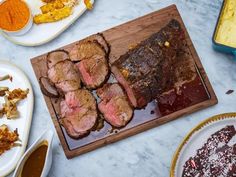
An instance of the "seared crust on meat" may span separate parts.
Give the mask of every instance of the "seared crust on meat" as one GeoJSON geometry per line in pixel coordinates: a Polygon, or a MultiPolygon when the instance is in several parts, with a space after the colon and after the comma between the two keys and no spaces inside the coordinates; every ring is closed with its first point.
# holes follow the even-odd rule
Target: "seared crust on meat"
{"type": "Polygon", "coordinates": [[[40,87],[43,94],[47,96],[52,98],[56,98],[60,96],[55,86],[49,79],[49,78],[43,76],[39,78],[40,87]]]}
{"type": "Polygon", "coordinates": [[[104,48],[103,47],[97,40],[92,40],[94,41],[82,41],[76,44],[72,50],[69,53],[71,61],[77,62],[82,60],[89,59],[92,57],[97,55],[106,57],[106,53],[104,48]]]}
{"type": "Polygon", "coordinates": [[[81,41],[97,41],[104,49],[107,55],[107,57],[109,57],[110,51],[110,45],[106,40],[103,34],[102,33],[99,33],[92,35],[87,38],[81,41]]]}
{"type": "Polygon", "coordinates": [[[63,50],[54,50],[56,51],[49,52],[47,56],[47,65],[49,69],[56,65],[57,63],[67,60],[69,60],[69,53],[67,51],[63,50]]]}
{"type": "Polygon", "coordinates": [[[158,32],[153,34],[148,38],[140,43],[134,48],[129,51],[112,64],[112,72],[120,84],[124,87],[129,98],[134,107],[141,108],[145,107],[148,103],[162,94],[172,89],[176,89],[185,83],[193,80],[196,76],[196,72],[193,61],[185,56],[189,54],[187,50],[184,31],[181,28],[181,24],[173,18],[167,25],[158,32]]]}

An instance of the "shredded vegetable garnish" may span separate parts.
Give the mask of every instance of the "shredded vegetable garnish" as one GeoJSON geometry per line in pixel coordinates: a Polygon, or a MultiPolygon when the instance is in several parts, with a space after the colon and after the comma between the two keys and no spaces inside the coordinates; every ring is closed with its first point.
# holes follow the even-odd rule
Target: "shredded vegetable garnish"
{"type": "Polygon", "coordinates": [[[12,80],[12,76],[8,75],[4,75],[6,76],[0,76],[0,81],[3,81],[9,79],[11,82],[12,80]]]}
{"type": "Polygon", "coordinates": [[[4,97],[5,103],[2,104],[2,108],[0,110],[0,118],[4,116],[5,114],[8,119],[13,119],[19,117],[19,111],[17,109],[17,103],[21,100],[25,99],[26,98],[28,93],[29,93],[29,89],[25,90],[20,89],[18,88],[19,89],[15,89],[12,91],[8,91],[10,90],[5,91],[5,93],[4,97]]]}
{"type": "Polygon", "coordinates": [[[85,6],[86,4],[87,9],[92,10],[93,9],[93,5],[90,0],[84,0],[85,6]]]}
{"type": "Polygon", "coordinates": [[[0,97],[5,96],[7,90],[8,92],[9,88],[7,87],[0,87],[0,97]]]}
{"type": "Polygon", "coordinates": [[[4,125],[4,124],[0,126],[0,156],[6,151],[11,149],[12,147],[19,146],[20,144],[15,142],[19,140],[19,136],[17,130],[17,129],[12,132],[8,129],[7,125],[4,125]]]}
{"type": "Polygon", "coordinates": [[[18,100],[17,103],[20,99],[21,100],[27,97],[28,92],[29,94],[29,89],[23,90],[19,88],[17,89],[12,90],[14,91],[7,91],[9,101],[10,100],[18,100]]]}

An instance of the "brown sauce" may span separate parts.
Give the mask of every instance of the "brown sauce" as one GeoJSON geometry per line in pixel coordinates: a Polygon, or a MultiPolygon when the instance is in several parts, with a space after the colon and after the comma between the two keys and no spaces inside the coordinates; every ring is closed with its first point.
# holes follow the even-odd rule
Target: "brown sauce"
{"type": "Polygon", "coordinates": [[[145,108],[140,110],[136,109],[134,112],[134,115],[131,121],[124,127],[120,129],[115,129],[109,124],[105,120],[103,123],[105,124],[99,130],[95,130],[91,131],[89,135],[77,140],[72,138],[68,136],[64,127],[61,127],[63,131],[66,141],[70,150],[73,150],[87,145],[91,143],[96,141],[126,130],[140,125],[146,122],[154,120],[159,119],[164,116],[168,115],[180,110],[184,109],[202,102],[208,100],[210,97],[207,89],[206,88],[204,83],[201,78],[200,73],[192,82],[184,84],[180,89],[179,94],[177,94],[176,89],[168,94],[161,97],[149,103],[145,108]]]}
{"type": "Polygon", "coordinates": [[[41,145],[29,156],[24,165],[21,176],[19,177],[40,177],[44,166],[47,150],[48,147],[47,142],[41,145]]]}

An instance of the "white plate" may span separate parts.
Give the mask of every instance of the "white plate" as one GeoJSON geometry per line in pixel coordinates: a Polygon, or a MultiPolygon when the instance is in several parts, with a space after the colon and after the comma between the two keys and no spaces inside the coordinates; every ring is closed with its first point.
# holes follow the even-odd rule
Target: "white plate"
{"type": "MultiPolygon", "coordinates": [[[[73,8],[73,14],[66,18],[60,21],[52,23],[47,23],[38,25],[34,24],[33,25],[31,29],[25,34],[21,36],[15,36],[7,34],[3,32],[2,33],[4,37],[5,37],[12,42],[19,45],[28,46],[35,46],[44,44],[52,40],[62,33],[65,30],[83,14],[87,9],[84,3],[84,0],[79,0],[79,4],[73,8]]],[[[33,15],[40,13],[40,8],[43,4],[41,0],[25,0],[30,7],[31,10],[33,15]]],[[[95,0],[91,0],[92,4],[95,0]]]]}
{"type": "MultiPolygon", "coordinates": [[[[29,88],[29,93],[26,99],[22,100],[17,106],[20,113],[20,117],[14,120],[9,120],[8,121],[6,117],[0,119],[0,125],[5,124],[9,127],[9,129],[13,131],[17,128],[18,130],[19,137],[21,141],[22,146],[18,147],[15,147],[8,151],[7,151],[0,156],[0,176],[5,176],[15,169],[17,163],[23,154],[25,150],[28,141],[28,137],[31,124],[32,115],[33,109],[33,101],[34,103],[33,95],[33,91],[30,83],[28,79],[25,75],[19,68],[12,64],[8,62],[0,61],[0,76],[4,75],[9,74],[13,77],[13,81],[11,82],[8,80],[4,81],[0,81],[0,86],[6,86],[10,88],[11,90],[17,88],[25,89],[29,88]]],[[[3,99],[4,98],[0,97],[0,103],[3,103],[3,99]]]]}
{"type": "MultiPolygon", "coordinates": [[[[191,157],[195,156],[198,149],[200,149],[211,135],[228,125],[234,125],[234,126],[236,130],[236,113],[227,113],[229,114],[224,114],[216,116],[213,117],[201,123],[190,132],[186,137],[176,152],[172,162],[171,171],[171,177],[182,177],[183,167],[186,161],[191,157]]],[[[231,143],[236,143],[236,137],[234,137],[231,143]]]]}

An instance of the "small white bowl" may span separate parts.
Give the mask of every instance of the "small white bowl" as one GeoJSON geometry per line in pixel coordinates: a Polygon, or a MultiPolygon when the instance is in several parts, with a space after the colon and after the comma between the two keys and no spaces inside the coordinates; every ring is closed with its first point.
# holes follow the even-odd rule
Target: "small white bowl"
{"type": "MultiPolygon", "coordinates": [[[[29,10],[29,18],[27,24],[22,28],[16,31],[11,31],[3,29],[1,29],[3,32],[8,34],[9,35],[18,36],[23,35],[28,32],[31,28],[33,24],[33,17],[31,11],[31,10],[28,5],[24,0],[23,2],[25,3],[29,10]]],[[[0,5],[4,2],[7,0],[2,0],[4,1],[0,2],[0,5]]]]}
{"type": "Polygon", "coordinates": [[[24,165],[29,157],[40,145],[41,144],[45,141],[49,142],[48,143],[48,146],[45,160],[43,169],[42,170],[41,177],[46,177],[51,167],[52,161],[52,149],[53,131],[51,130],[49,130],[42,134],[42,135],[39,139],[34,142],[28,150],[27,150],[18,163],[18,164],[13,175],[13,177],[17,177],[21,176],[21,175],[24,165]]]}

